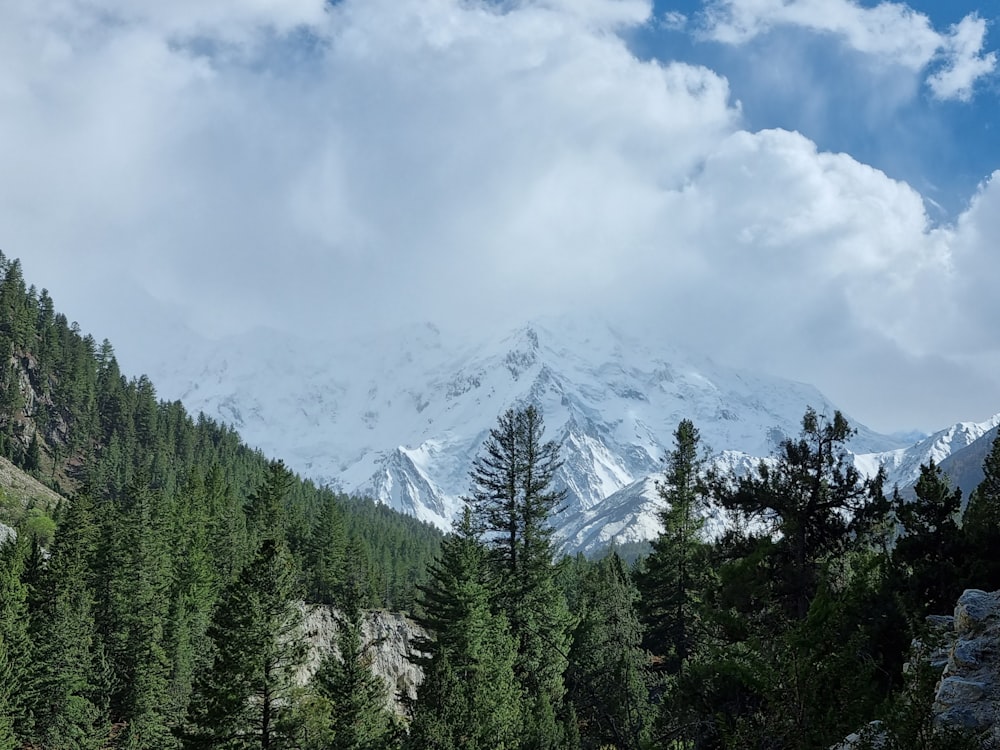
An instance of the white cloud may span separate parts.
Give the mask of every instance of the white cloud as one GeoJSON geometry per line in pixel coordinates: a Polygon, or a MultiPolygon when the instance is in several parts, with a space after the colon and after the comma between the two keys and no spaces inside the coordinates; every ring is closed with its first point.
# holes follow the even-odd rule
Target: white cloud
{"type": "Polygon", "coordinates": [[[887,63],[921,73],[937,67],[926,80],[935,98],[969,100],[975,82],[995,71],[997,59],[996,52],[984,53],[986,22],[972,13],[944,33],[935,30],[929,17],[902,3],[882,2],[872,7],[864,7],[854,0],[714,0],[705,10],[703,34],[708,38],[727,44],[744,44],[776,28],[795,27],[813,32],[837,35],[851,49],[887,63]]]}
{"type": "Polygon", "coordinates": [[[997,64],[997,52],[982,53],[985,41],[986,25],[985,20],[969,14],[953,27],[942,52],[947,62],[942,69],[930,76],[927,82],[938,99],[956,99],[964,101],[971,99],[974,85],[977,80],[994,72],[997,64]]]}
{"type": "Polygon", "coordinates": [[[676,11],[666,11],[661,15],[659,23],[662,28],[675,31],[680,31],[685,29],[688,23],[688,17],[683,13],[676,11]]]}
{"type": "MultiPolygon", "coordinates": [[[[423,317],[480,326],[485,321],[517,322],[538,313],[592,307],[650,320],[722,357],[814,381],[888,426],[913,424],[897,380],[937,387],[946,374],[952,386],[1000,351],[991,327],[998,314],[984,286],[1000,260],[988,251],[1000,193],[993,178],[955,227],[931,229],[916,191],[847,155],[823,153],[801,135],[784,131],[745,132],[725,80],[705,67],[638,60],[613,30],[649,22],[649,3],[605,0],[498,4],[462,0],[346,0],[318,14],[314,3],[183,4],[134,12],[121,0],[66,19],[26,4],[0,9],[0,248],[24,259],[28,278],[51,289],[59,306],[141,365],[163,359],[164,339],[148,330],[152,314],[172,313],[203,334],[242,331],[262,324],[317,332],[369,329],[423,317]]],[[[934,416],[971,417],[992,398],[979,379],[936,399],[934,416]]]]}

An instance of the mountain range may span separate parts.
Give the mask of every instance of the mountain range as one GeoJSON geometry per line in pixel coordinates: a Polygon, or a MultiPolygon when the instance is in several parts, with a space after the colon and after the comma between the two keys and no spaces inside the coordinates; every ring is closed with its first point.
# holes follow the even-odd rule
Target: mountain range
{"type": "MultiPolygon", "coordinates": [[[[655,481],[680,419],[692,419],[713,459],[744,470],[771,452],[783,438],[798,434],[806,407],[831,415],[836,407],[813,386],[720,365],[708,358],[616,328],[599,319],[562,317],[535,320],[496,337],[477,339],[449,336],[431,324],[415,325],[370,339],[323,342],[264,331],[193,346],[152,373],[163,397],[181,400],[189,409],[233,425],[250,444],[283,459],[300,474],[349,494],[367,494],[398,510],[447,529],[461,505],[471,463],[499,413],[511,406],[533,403],[544,413],[547,437],[561,442],[563,463],[557,482],[568,491],[567,505],[556,521],[566,551],[591,551],[607,545],[650,539],[657,533],[655,481]]],[[[982,423],[962,422],[915,441],[879,434],[852,420],[857,433],[850,445],[859,468],[869,475],[884,463],[891,484],[910,485],[928,457],[940,462],[970,446],[1000,424],[1000,415],[982,423]]]]}

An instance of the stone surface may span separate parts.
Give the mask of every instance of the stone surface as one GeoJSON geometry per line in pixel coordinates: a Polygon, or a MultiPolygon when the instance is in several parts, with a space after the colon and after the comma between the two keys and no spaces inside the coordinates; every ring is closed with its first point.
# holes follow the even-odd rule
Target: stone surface
{"type": "Polygon", "coordinates": [[[887,739],[882,721],[873,721],[857,732],[849,735],[840,743],[834,746],[829,750],[854,750],[858,748],[877,750],[885,747],[887,739]]]}
{"type": "Polygon", "coordinates": [[[954,637],[935,697],[933,709],[938,725],[974,730],[984,741],[984,747],[990,747],[994,737],[1000,735],[1000,643],[1000,591],[991,593],[977,590],[966,590],[956,605],[954,620],[954,637]]]}
{"type": "Polygon", "coordinates": [[[995,624],[1000,617],[1000,610],[998,610],[998,592],[990,593],[978,590],[971,589],[965,591],[959,599],[955,609],[954,622],[955,631],[961,636],[981,631],[991,623],[995,624]]]}
{"type": "MultiPolygon", "coordinates": [[[[957,602],[954,616],[931,616],[927,618],[930,631],[926,642],[913,641],[911,659],[903,668],[908,673],[916,663],[928,664],[942,671],[932,707],[935,723],[941,729],[972,730],[983,750],[1000,750],[1000,591],[990,593],[971,589],[964,592],[957,602]]],[[[872,722],[860,731],[850,735],[829,750],[858,750],[871,747],[878,748],[886,745],[885,730],[879,722],[872,722]]]]}
{"type": "MultiPolygon", "coordinates": [[[[366,612],[363,627],[363,638],[365,645],[373,650],[372,671],[383,679],[387,688],[389,708],[403,716],[403,700],[416,698],[416,690],[423,678],[422,671],[409,660],[416,654],[415,641],[427,634],[405,615],[379,610],[366,612]]],[[[332,651],[336,653],[337,613],[333,608],[319,605],[303,605],[303,634],[308,646],[307,659],[298,676],[300,683],[305,684],[312,678],[324,657],[332,651]]]]}

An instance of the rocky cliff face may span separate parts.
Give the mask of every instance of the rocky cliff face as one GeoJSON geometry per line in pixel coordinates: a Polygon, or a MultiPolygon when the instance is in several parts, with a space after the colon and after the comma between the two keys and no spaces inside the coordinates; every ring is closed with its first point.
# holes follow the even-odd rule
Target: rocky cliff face
{"type": "MultiPolygon", "coordinates": [[[[926,618],[932,632],[931,643],[914,642],[914,657],[941,672],[931,708],[934,728],[942,731],[942,740],[947,742],[948,730],[956,730],[962,735],[970,733],[981,750],[997,750],[1000,746],[1000,590],[992,593],[969,589],[958,600],[953,616],[936,615],[926,618]]],[[[829,750],[876,750],[898,746],[883,722],[875,720],[829,750]]]]}
{"type": "MultiPolygon", "coordinates": [[[[364,644],[373,651],[373,672],[384,680],[387,690],[389,707],[399,715],[403,715],[403,700],[415,699],[417,688],[423,677],[422,671],[409,660],[416,654],[415,642],[427,634],[405,615],[377,610],[366,614],[363,626],[364,644]]],[[[332,651],[336,654],[337,612],[329,607],[318,605],[303,605],[303,633],[308,645],[307,659],[298,676],[302,684],[307,683],[316,672],[323,658],[332,651]]]]}
{"type": "Polygon", "coordinates": [[[989,593],[977,590],[966,590],[959,599],[952,622],[954,639],[947,653],[947,657],[932,709],[938,725],[973,731],[986,749],[1000,747],[1000,591],[989,593]]]}

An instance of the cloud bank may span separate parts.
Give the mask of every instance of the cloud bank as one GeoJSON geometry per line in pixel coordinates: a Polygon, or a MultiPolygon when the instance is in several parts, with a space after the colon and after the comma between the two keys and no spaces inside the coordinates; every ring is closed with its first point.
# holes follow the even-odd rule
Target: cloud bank
{"type": "MultiPolygon", "coordinates": [[[[958,418],[982,418],[997,409],[998,311],[987,282],[1000,270],[995,248],[1000,212],[1000,177],[989,176],[955,225],[933,226],[915,189],[843,154],[824,153],[800,134],[781,130],[747,132],[725,79],[704,66],[639,59],[627,47],[628,32],[653,21],[650,3],[633,0],[556,0],[497,3],[469,0],[384,0],[134,3],[118,0],[5,5],[0,22],[0,248],[24,260],[28,277],[50,288],[60,308],[117,345],[123,363],[145,368],[170,356],[160,327],[181,322],[202,335],[226,335],[265,325],[323,338],[427,319],[467,328],[514,324],[534,315],[589,309],[636,322],[720,358],[811,381],[875,427],[934,426],[958,418]]],[[[906,45],[876,38],[876,17],[844,1],[813,22],[871,51],[923,70],[942,54],[941,91],[969,90],[986,61],[977,19],[945,36],[893,4],[872,9],[891,32],[907,29],[906,45]]],[[[774,23],[794,23],[807,3],[734,2],[716,5],[716,37],[738,42],[774,23]]]]}
{"type": "Polygon", "coordinates": [[[715,41],[735,45],[744,44],[778,27],[793,27],[836,36],[851,49],[889,65],[897,65],[915,72],[929,72],[925,82],[937,99],[969,101],[977,80],[996,72],[997,52],[985,52],[986,21],[975,14],[968,15],[944,33],[935,30],[929,17],[902,3],[882,2],[873,7],[864,7],[854,0],[712,0],[704,12],[704,36],[715,41]]]}

